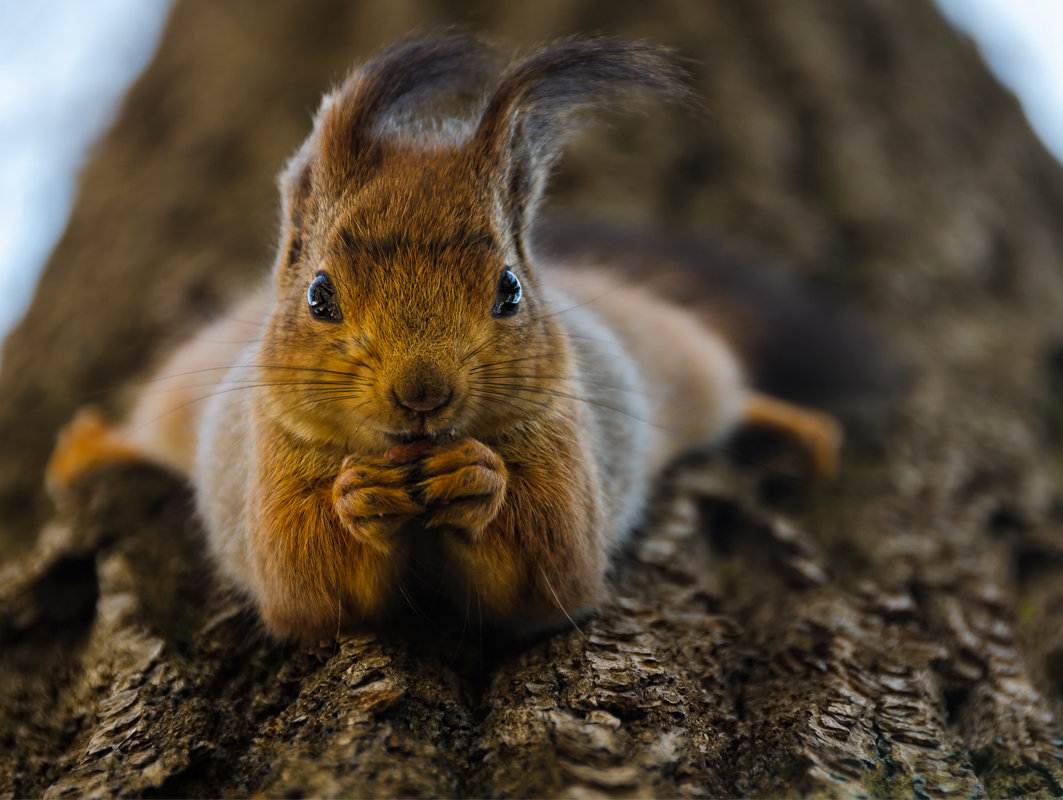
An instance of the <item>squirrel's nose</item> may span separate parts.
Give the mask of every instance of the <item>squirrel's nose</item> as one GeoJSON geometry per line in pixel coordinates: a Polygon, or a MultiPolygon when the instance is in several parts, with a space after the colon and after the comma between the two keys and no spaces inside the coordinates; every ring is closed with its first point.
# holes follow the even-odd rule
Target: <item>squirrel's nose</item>
{"type": "Polygon", "coordinates": [[[436,391],[409,394],[401,393],[397,387],[393,390],[394,398],[398,405],[409,410],[421,413],[428,413],[436,411],[447,405],[451,398],[452,394],[449,388],[443,391],[436,391]]]}
{"type": "Polygon", "coordinates": [[[424,362],[415,362],[393,383],[392,392],[395,403],[400,407],[412,411],[426,414],[438,411],[450,402],[453,392],[451,384],[439,370],[424,362]]]}

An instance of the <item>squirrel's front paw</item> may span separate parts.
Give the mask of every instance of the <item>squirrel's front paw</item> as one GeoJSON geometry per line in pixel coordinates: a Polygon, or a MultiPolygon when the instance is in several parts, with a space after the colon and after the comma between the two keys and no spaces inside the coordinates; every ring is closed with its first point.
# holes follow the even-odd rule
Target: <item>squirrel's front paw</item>
{"type": "Polygon", "coordinates": [[[505,498],[508,474],[502,460],[494,451],[475,439],[465,438],[431,451],[420,462],[419,494],[428,508],[427,527],[453,526],[476,538],[497,516],[505,498]]]}
{"type": "Polygon", "coordinates": [[[340,472],[332,487],[333,504],[337,514],[352,534],[368,545],[387,548],[390,535],[408,519],[423,512],[425,507],[415,500],[408,490],[409,468],[388,457],[362,457],[348,456],[343,461],[340,472]]]}

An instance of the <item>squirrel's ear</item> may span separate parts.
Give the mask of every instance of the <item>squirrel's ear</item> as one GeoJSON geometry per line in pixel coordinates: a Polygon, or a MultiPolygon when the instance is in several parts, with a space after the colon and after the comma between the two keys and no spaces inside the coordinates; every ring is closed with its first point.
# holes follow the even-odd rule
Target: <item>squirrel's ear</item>
{"type": "Polygon", "coordinates": [[[305,221],[308,214],[312,189],[311,159],[313,154],[313,139],[306,141],[289,161],[279,179],[282,203],[282,231],[280,247],[277,258],[277,270],[282,272],[297,261],[301,254],[306,233],[305,221]]]}
{"type": "Polygon", "coordinates": [[[395,43],[351,73],[341,86],[326,96],[318,113],[314,138],[317,144],[315,171],[320,170],[320,178],[334,189],[340,190],[372,164],[380,130],[388,121],[404,115],[414,116],[462,93],[479,93],[495,71],[494,51],[484,42],[465,32],[449,32],[440,34],[415,35],[395,43]]]}
{"type": "Polygon", "coordinates": [[[487,103],[474,136],[473,146],[485,163],[494,185],[496,204],[503,218],[499,222],[523,258],[527,229],[551,166],[569,135],[578,128],[579,117],[604,108],[629,108],[631,100],[648,99],[684,100],[688,95],[671,51],[645,43],[599,38],[562,40],[546,47],[507,69],[487,103]]]}
{"type": "Polygon", "coordinates": [[[397,42],[349,74],[341,86],[326,95],[317,114],[313,132],[288,163],[280,178],[283,209],[281,242],[277,263],[279,274],[298,259],[318,211],[372,171],[383,134],[381,129],[389,122],[403,116],[413,117],[465,95],[479,95],[496,70],[495,52],[485,43],[468,33],[454,32],[416,35],[397,42]]]}

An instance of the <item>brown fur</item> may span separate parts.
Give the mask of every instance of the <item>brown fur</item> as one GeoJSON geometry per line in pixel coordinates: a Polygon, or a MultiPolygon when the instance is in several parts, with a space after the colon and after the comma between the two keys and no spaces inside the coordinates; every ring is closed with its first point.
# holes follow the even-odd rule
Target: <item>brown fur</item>
{"type": "MultiPolygon", "coordinates": [[[[191,468],[220,572],[253,597],[271,632],[306,640],[381,617],[398,605],[415,537],[433,537],[446,590],[496,622],[519,627],[546,625],[585,611],[599,600],[610,553],[638,519],[651,473],[690,445],[717,439],[738,423],[749,397],[733,351],[701,319],[635,287],[613,293],[608,271],[567,275],[563,265],[537,264],[528,251],[527,236],[548,170],[575,115],[627,93],[681,96],[666,54],[646,45],[602,40],[564,40],[507,69],[470,122],[408,130],[444,92],[474,96],[485,80],[490,50],[469,37],[456,34],[402,41],[357,71],[324,102],[313,132],[281,178],[284,213],[273,286],[246,302],[240,316],[264,321],[252,349],[214,348],[209,357],[236,364],[202,414],[181,416],[198,434],[197,466],[191,468]],[[342,319],[317,319],[307,308],[307,287],[323,272],[331,278],[342,319]],[[491,312],[504,268],[516,273],[524,290],[518,313],[495,318],[491,312]]],[[[764,414],[780,407],[761,404],[758,421],[783,426],[800,416],[764,414]]],[[[203,338],[186,347],[186,359],[199,360],[207,347],[203,338]]]]}

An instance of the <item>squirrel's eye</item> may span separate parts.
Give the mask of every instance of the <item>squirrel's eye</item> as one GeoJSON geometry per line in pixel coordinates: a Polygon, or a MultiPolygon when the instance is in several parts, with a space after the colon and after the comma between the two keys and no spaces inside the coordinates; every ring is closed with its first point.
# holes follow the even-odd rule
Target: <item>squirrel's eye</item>
{"type": "Polygon", "coordinates": [[[496,301],[492,310],[492,316],[497,317],[511,316],[517,312],[522,295],[522,291],[520,282],[514,273],[508,269],[504,269],[499,282],[496,301]]]}
{"type": "Polygon", "coordinates": [[[307,301],[310,312],[315,318],[337,322],[343,319],[336,298],[335,289],[328,275],[324,273],[318,273],[308,288],[307,301]]]}

